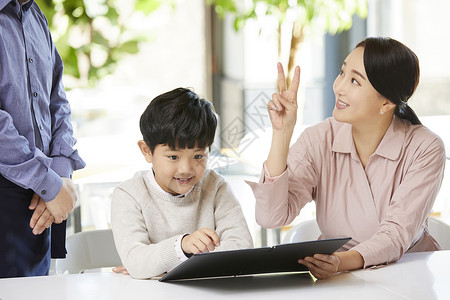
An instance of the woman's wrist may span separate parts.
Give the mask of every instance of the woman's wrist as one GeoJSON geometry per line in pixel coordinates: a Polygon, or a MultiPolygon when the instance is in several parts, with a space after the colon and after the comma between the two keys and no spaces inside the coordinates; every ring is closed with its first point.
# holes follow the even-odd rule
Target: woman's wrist
{"type": "Polygon", "coordinates": [[[338,269],[338,272],[353,270],[363,268],[364,266],[364,260],[362,256],[358,251],[354,250],[350,250],[346,251],[340,252],[335,252],[334,255],[335,255],[339,258],[340,262],[338,269]]]}
{"type": "Polygon", "coordinates": [[[288,130],[273,130],[273,134],[272,139],[270,151],[266,163],[267,168],[272,177],[275,177],[281,174],[286,170],[287,162],[287,158],[289,150],[290,142],[292,135],[292,131],[288,130]]]}
{"type": "Polygon", "coordinates": [[[273,127],[272,133],[273,137],[275,137],[283,139],[288,141],[288,143],[290,142],[294,129],[295,128],[278,129],[274,129],[273,127]]]}

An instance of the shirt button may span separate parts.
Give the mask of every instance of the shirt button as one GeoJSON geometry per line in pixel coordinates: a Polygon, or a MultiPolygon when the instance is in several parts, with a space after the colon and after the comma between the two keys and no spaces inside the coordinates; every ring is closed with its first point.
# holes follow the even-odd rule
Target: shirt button
{"type": "Polygon", "coordinates": [[[42,130],[43,130],[43,126],[41,125],[39,125],[39,129],[42,130]]]}
{"type": "Polygon", "coordinates": [[[31,57],[27,60],[31,63],[33,62],[33,59],[31,57]]]}
{"type": "Polygon", "coordinates": [[[33,93],[34,97],[37,97],[39,95],[37,94],[39,93],[35,92],[33,93]]]}
{"type": "Polygon", "coordinates": [[[45,195],[46,194],[46,190],[42,190],[41,193],[43,195],[45,195]]]}

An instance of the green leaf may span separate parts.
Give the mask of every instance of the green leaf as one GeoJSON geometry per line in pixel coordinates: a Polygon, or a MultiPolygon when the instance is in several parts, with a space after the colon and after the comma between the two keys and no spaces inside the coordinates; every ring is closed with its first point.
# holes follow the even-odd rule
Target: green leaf
{"type": "Polygon", "coordinates": [[[107,13],[106,12],[105,17],[107,17],[111,23],[111,24],[116,26],[118,25],[119,15],[116,9],[112,7],[109,7],[107,13]]]}
{"type": "Polygon", "coordinates": [[[137,0],[135,5],[135,9],[144,13],[145,14],[149,14],[155,11],[161,6],[162,2],[162,0],[137,0]]]}
{"type": "Polygon", "coordinates": [[[95,31],[93,34],[92,38],[92,42],[97,44],[102,45],[108,48],[110,43],[109,40],[105,38],[101,32],[95,31]]]}
{"type": "Polygon", "coordinates": [[[67,74],[71,75],[77,78],[80,78],[80,72],[78,66],[78,57],[75,49],[71,47],[68,47],[68,51],[65,52],[64,59],[64,73],[67,74]]]}
{"type": "Polygon", "coordinates": [[[138,53],[139,49],[138,45],[138,41],[134,40],[131,40],[124,43],[120,46],[119,46],[117,50],[128,53],[133,54],[138,53]]]}

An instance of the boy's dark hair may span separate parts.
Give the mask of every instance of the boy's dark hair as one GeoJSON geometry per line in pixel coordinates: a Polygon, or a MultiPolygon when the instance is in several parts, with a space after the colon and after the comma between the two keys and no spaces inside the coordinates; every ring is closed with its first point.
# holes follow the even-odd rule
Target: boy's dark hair
{"type": "Polygon", "coordinates": [[[204,99],[201,99],[197,94],[186,88],[177,88],[173,90],[160,95],[153,99],[147,107],[140,119],[140,129],[144,140],[153,154],[156,145],[168,145],[171,149],[180,148],[193,148],[197,147],[202,148],[210,147],[214,140],[217,121],[212,103],[204,99]]]}

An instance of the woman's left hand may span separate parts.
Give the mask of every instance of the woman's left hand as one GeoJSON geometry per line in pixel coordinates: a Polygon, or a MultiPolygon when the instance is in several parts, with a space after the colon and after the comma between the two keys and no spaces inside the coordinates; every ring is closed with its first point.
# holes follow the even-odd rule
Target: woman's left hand
{"type": "Polygon", "coordinates": [[[340,260],[338,256],[333,254],[331,255],[320,254],[316,254],[311,257],[307,257],[298,260],[299,263],[304,265],[308,268],[312,275],[318,279],[325,279],[338,272],[340,263],[340,260]]]}

